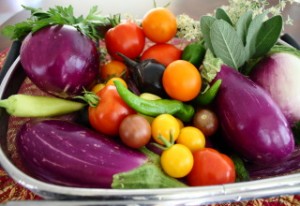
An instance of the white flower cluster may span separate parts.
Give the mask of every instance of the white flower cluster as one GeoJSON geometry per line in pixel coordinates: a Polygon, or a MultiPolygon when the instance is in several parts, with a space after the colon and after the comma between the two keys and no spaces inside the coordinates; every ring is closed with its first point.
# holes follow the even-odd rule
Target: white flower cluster
{"type": "MultiPolygon", "coordinates": [[[[278,0],[278,3],[275,5],[270,5],[269,1],[267,0],[250,0],[246,1],[242,0],[229,0],[229,5],[227,6],[223,6],[223,7],[227,12],[231,19],[233,23],[237,23],[236,22],[241,15],[250,10],[252,10],[254,15],[254,16],[263,13],[264,11],[268,11],[271,15],[277,15],[281,14],[287,5],[288,4],[292,4],[297,2],[297,0],[278,0]]],[[[288,15],[285,23],[288,24],[292,24],[292,20],[288,15]]]]}
{"type": "Polygon", "coordinates": [[[202,34],[200,28],[200,22],[198,21],[196,21],[187,15],[186,14],[182,14],[177,16],[177,26],[178,30],[177,35],[178,38],[187,40],[188,41],[200,40],[202,36],[202,34]]]}
{"type": "MultiPolygon", "coordinates": [[[[222,8],[226,11],[234,25],[240,17],[242,15],[248,11],[253,11],[253,15],[255,16],[264,12],[267,11],[272,15],[277,15],[281,14],[287,5],[290,4],[297,3],[297,0],[278,0],[277,4],[272,6],[268,0],[228,0],[228,5],[224,5],[222,8]]],[[[201,39],[202,35],[200,29],[200,22],[193,19],[186,14],[182,14],[177,16],[177,21],[178,29],[177,36],[188,41],[192,41],[201,39]]],[[[291,25],[293,22],[289,15],[285,20],[285,24],[291,25]]]]}

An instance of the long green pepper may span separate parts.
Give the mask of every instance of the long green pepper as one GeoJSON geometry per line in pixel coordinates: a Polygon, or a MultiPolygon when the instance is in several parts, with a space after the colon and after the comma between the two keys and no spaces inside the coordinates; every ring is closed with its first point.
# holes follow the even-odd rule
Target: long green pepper
{"type": "Polygon", "coordinates": [[[192,118],[195,112],[194,107],[177,100],[167,99],[147,100],[140,97],[133,93],[129,90],[119,81],[114,81],[114,83],[120,96],[126,103],[129,106],[136,111],[144,115],[155,117],[161,114],[165,114],[165,113],[173,115],[178,118],[185,122],[189,122],[192,118]]]}
{"type": "Polygon", "coordinates": [[[34,96],[23,94],[15,94],[6,99],[0,100],[0,107],[6,109],[7,113],[13,116],[20,117],[50,117],[62,115],[67,114],[78,111],[83,108],[86,104],[69,100],[54,97],[46,96],[34,96]]]}

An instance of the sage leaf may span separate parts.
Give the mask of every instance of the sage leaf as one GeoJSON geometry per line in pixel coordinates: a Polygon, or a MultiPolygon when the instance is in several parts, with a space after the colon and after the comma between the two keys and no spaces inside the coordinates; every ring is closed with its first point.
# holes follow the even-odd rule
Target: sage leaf
{"type": "Polygon", "coordinates": [[[256,49],[255,50],[256,40],[258,32],[262,26],[263,23],[266,16],[267,12],[264,12],[264,13],[257,15],[252,21],[249,26],[248,32],[246,38],[246,51],[247,59],[250,59],[253,55],[254,54],[256,49]]]}
{"type": "Polygon", "coordinates": [[[205,40],[205,46],[209,49],[214,53],[210,37],[210,30],[212,25],[215,21],[216,19],[214,17],[210,16],[202,16],[200,22],[200,28],[202,32],[203,36],[205,40]]]}
{"type": "Polygon", "coordinates": [[[230,18],[226,12],[222,8],[219,8],[216,10],[216,14],[215,15],[217,19],[222,19],[227,22],[231,25],[233,25],[233,24],[230,18]]]}
{"type": "Polygon", "coordinates": [[[215,55],[223,60],[224,63],[236,69],[237,69],[245,63],[246,59],[245,53],[246,53],[242,40],[237,33],[233,27],[227,22],[223,20],[216,20],[211,27],[210,36],[215,55]]]}
{"type": "Polygon", "coordinates": [[[252,11],[248,11],[239,18],[236,25],[236,29],[238,34],[243,41],[244,45],[246,45],[246,38],[250,23],[252,22],[252,11]]]}
{"type": "Polygon", "coordinates": [[[283,25],[283,21],[282,16],[278,15],[269,19],[263,23],[257,35],[255,45],[255,53],[253,54],[253,58],[256,58],[265,55],[275,44],[277,42],[282,30],[283,25]]]}

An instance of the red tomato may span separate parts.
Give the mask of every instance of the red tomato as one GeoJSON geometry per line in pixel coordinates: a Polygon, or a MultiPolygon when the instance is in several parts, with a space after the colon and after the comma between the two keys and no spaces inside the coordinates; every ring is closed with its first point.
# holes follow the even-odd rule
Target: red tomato
{"type": "Polygon", "coordinates": [[[117,92],[116,87],[112,85],[108,85],[101,89],[97,94],[100,100],[98,105],[95,107],[89,107],[89,120],[92,127],[101,133],[114,136],[114,135],[118,135],[119,129],[121,123],[124,118],[131,114],[137,113],[127,105],[122,99],[117,92]]]}
{"type": "Polygon", "coordinates": [[[150,47],[144,51],[141,57],[141,60],[150,59],[154,59],[163,64],[166,66],[170,64],[172,62],[176,60],[179,60],[181,57],[182,50],[171,44],[163,43],[159,44],[156,44],[150,47]]]}
{"type": "Polygon", "coordinates": [[[145,36],[141,27],[140,27],[136,24],[132,22],[123,22],[125,23],[121,23],[107,31],[105,37],[105,42],[108,53],[110,54],[113,59],[122,60],[122,58],[117,55],[117,52],[119,52],[130,58],[135,58],[139,56],[143,50],[145,45],[145,36]]]}
{"type": "Polygon", "coordinates": [[[191,171],[187,176],[188,184],[191,186],[196,186],[217,185],[222,184],[231,183],[235,182],[236,176],[235,167],[233,161],[229,157],[224,154],[219,153],[218,151],[211,148],[204,148],[193,152],[194,161],[194,165],[191,171]]]}

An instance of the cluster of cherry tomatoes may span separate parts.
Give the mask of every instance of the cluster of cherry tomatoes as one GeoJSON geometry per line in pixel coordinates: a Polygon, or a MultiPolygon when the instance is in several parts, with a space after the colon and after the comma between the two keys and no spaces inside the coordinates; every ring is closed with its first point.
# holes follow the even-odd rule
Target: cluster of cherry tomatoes
{"type": "MultiPolygon", "coordinates": [[[[92,126],[97,130],[108,135],[120,137],[121,141],[128,146],[136,149],[148,145],[153,141],[161,149],[161,165],[164,171],[173,178],[186,178],[189,185],[193,186],[222,184],[235,181],[235,169],[232,160],[227,156],[211,148],[206,148],[206,139],[215,133],[218,128],[218,120],[215,114],[210,109],[200,109],[196,112],[192,123],[188,125],[184,125],[180,120],[169,114],[162,114],[156,117],[149,117],[138,113],[123,102],[113,84],[114,79],[119,79],[126,87],[127,84],[124,77],[128,74],[126,66],[117,53],[119,52],[132,59],[137,59],[141,60],[150,59],[154,59],[167,67],[162,78],[163,86],[169,97],[180,101],[187,102],[195,98],[201,90],[202,82],[200,72],[194,65],[187,61],[181,60],[182,49],[168,42],[175,37],[177,30],[176,16],[165,8],[154,8],[147,13],[142,20],[140,25],[135,22],[129,21],[123,22],[108,30],[105,36],[105,45],[111,60],[102,65],[100,69],[100,78],[102,83],[95,86],[92,90],[96,93],[100,100],[98,106],[89,108],[89,119],[92,126]],[[152,45],[146,48],[147,40],[152,45]]],[[[161,98],[152,94],[141,94],[141,97],[152,100],[161,98]]]]}

